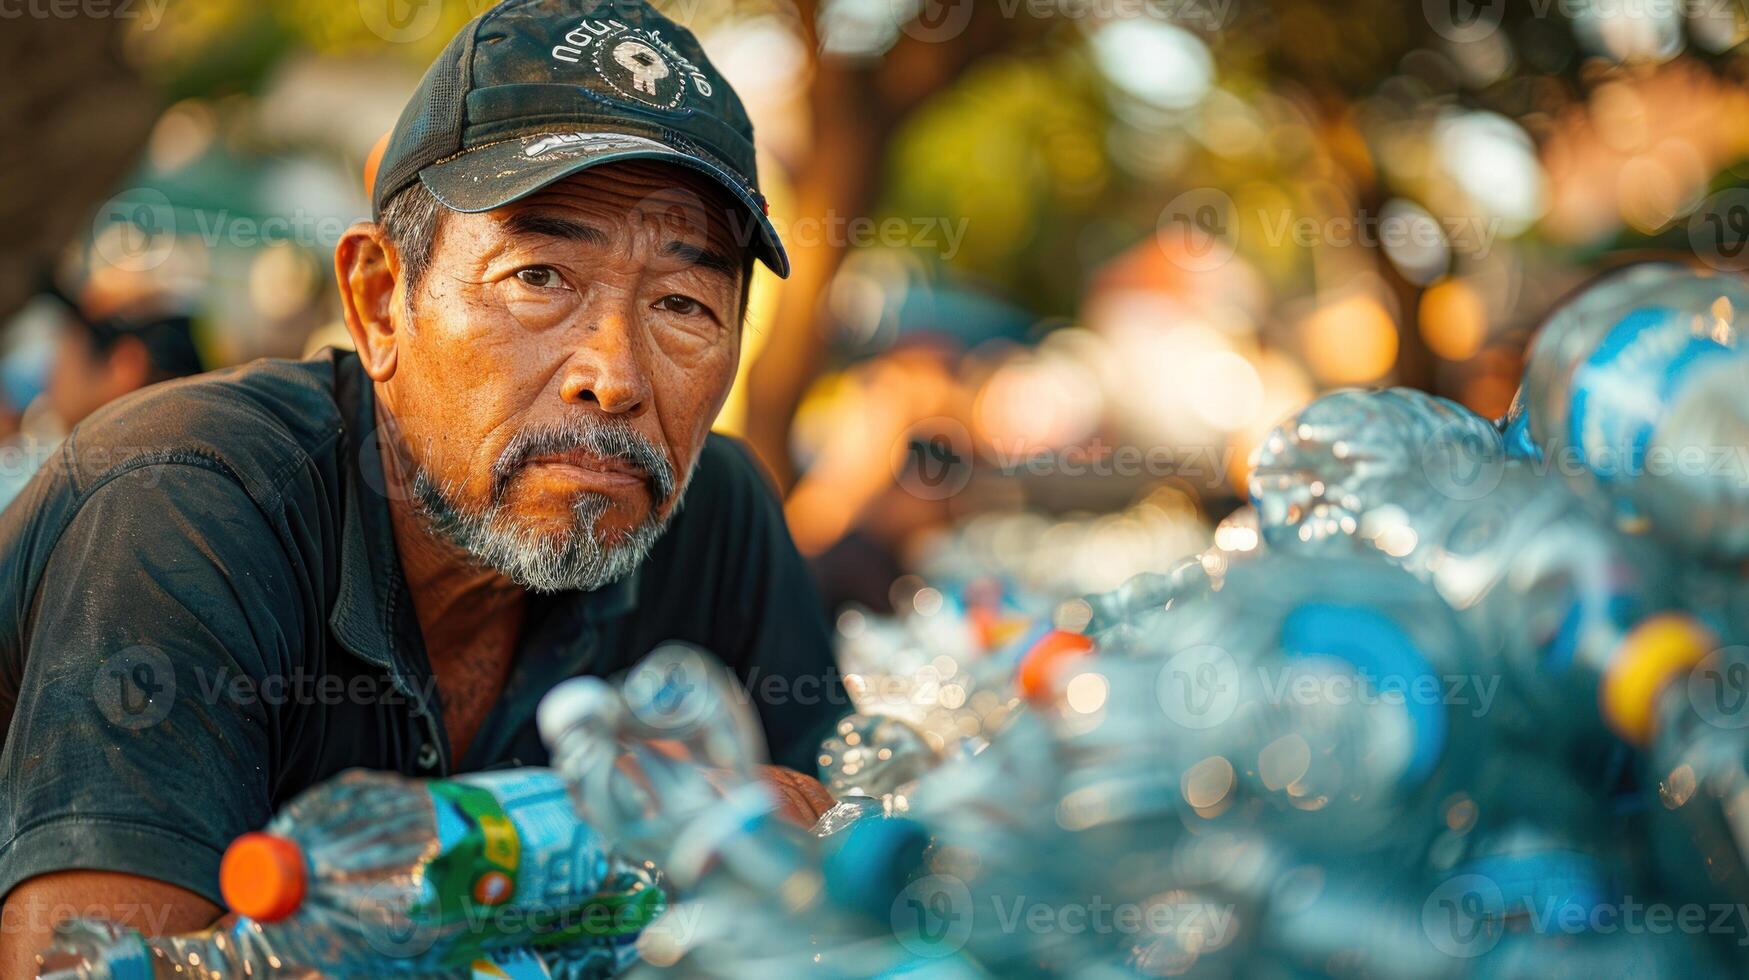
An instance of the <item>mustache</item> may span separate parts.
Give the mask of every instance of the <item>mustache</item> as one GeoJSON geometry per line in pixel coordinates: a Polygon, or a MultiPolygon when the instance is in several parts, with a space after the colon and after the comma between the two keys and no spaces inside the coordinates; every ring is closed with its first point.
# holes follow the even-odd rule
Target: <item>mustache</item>
{"type": "Polygon", "coordinates": [[[534,457],[579,450],[606,459],[619,460],[644,474],[653,503],[659,506],[674,494],[677,484],[675,473],[665,454],[650,441],[622,420],[603,420],[579,416],[567,418],[559,422],[528,427],[517,432],[501,453],[492,470],[491,497],[494,504],[501,501],[511,479],[534,457]]]}

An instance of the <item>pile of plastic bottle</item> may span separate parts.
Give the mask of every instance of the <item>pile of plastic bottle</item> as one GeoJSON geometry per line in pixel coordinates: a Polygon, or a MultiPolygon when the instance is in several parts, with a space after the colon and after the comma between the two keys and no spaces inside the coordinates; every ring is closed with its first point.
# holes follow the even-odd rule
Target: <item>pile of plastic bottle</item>
{"type": "Polygon", "coordinates": [[[857,707],[820,750],[822,775],[842,802],[810,832],[783,821],[753,768],[764,760],[752,701],[708,654],[664,646],[618,681],[581,677],[554,689],[538,718],[555,768],[428,783],[358,774],[312,792],[227,856],[227,896],[242,919],[206,936],[144,940],[92,922],[63,926],[60,976],[707,976],[1687,977],[1740,975],[1749,959],[1749,400],[1749,349],[1738,340],[1749,284],[1670,263],[1638,265],[1599,280],[1555,309],[1534,340],[1520,397],[1498,425],[1447,401],[1406,389],[1333,392],[1282,422],[1259,448],[1247,506],[1221,523],[1201,555],[1048,611],[997,586],[909,589],[907,616],[840,618],[841,658],[857,707]]]}

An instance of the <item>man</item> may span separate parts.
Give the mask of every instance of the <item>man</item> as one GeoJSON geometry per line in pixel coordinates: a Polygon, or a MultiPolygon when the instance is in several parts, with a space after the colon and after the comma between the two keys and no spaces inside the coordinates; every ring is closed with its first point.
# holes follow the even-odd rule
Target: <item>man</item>
{"type": "MultiPolygon", "coordinates": [[[[8,893],[0,976],[26,976],[54,909],[101,910],[130,925],[176,933],[220,916],[217,871],[221,849],[300,791],[355,765],[425,776],[547,761],[532,721],[540,696],[568,675],[618,672],[668,638],[693,642],[724,658],[750,686],[775,762],[808,766],[820,733],[847,707],[831,672],[828,630],[769,487],[742,448],[708,432],[735,375],[748,274],[755,257],[783,276],[788,264],[756,190],[751,128],[741,104],[689,34],[640,3],[512,0],[480,15],[441,54],[397,123],[374,184],[375,222],[354,225],[335,249],[340,295],[356,354],[328,352],[306,362],[265,362],[136,394],[87,419],[0,522],[0,893],[8,893]]],[[[774,774],[798,820],[830,804],[817,782],[774,774]]]]}
{"type": "MultiPolygon", "coordinates": [[[[47,372],[43,403],[64,432],[109,402],[152,384],[200,373],[202,369],[189,316],[165,312],[161,298],[148,296],[107,297],[88,296],[84,306],[53,288],[47,293],[64,311],[47,372]]],[[[35,465],[52,446],[27,436],[14,466],[0,468],[0,508],[4,508],[34,473],[35,465]]]]}
{"type": "Polygon", "coordinates": [[[71,428],[104,405],[148,385],[200,373],[202,368],[193,338],[190,317],[160,310],[160,302],[152,297],[138,296],[107,303],[114,308],[95,315],[58,291],[50,291],[68,312],[57,340],[44,392],[48,405],[65,427],[71,428]]]}

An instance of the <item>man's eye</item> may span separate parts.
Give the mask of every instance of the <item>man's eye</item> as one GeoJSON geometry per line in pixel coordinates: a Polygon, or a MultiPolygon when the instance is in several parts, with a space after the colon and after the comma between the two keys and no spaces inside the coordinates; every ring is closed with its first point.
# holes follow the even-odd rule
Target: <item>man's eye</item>
{"type": "Polygon", "coordinates": [[[674,294],[664,297],[657,302],[656,306],[660,309],[681,315],[693,315],[705,312],[703,305],[697,301],[683,295],[674,294]]]}
{"type": "Polygon", "coordinates": [[[532,266],[518,270],[515,274],[523,283],[536,288],[562,288],[564,284],[560,275],[557,270],[549,266],[532,266]]]}

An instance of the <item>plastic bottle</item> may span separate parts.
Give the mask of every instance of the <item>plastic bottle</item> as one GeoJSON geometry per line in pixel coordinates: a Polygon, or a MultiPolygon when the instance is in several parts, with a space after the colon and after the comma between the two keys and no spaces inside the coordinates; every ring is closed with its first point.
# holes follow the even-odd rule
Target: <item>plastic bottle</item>
{"type": "MultiPolygon", "coordinates": [[[[680,899],[638,939],[644,961],[695,976],[736,977],[786,976],[805,969],[827,976],[870,976],[909,969],[917,958],[894,940],[891,926],[830,902],[821,840],[775,816],[775,801],[754,770],[764,756],[762,739],[745,694],[725,668],[693,648],[672,644],[658,648],[631,670],[617,689],[599,678],[576,678],[554,689],[541,704],[536,720],[582,816],[629,850],[662,866],[680,899]]],[[[840,879],[868,878],[882,872],[841,855],[840,879]]]]}
{"type": "Polygon", "coordinates": [[[1250,502],[1255,506],[1262,536],[1272,548],[1345,550],[1364,513],[1386,501],[1418,510],[1434,499],[1470,496],[1486,492],[1488,478],[1506,456],[1500,434],[1487,420],[1452,402],[1413,389],[1397,388],[1381,390],[1346,389],[1322,396],[1282,422],[1263,439],[1249,483],[1250,502]]]}
{"type": "Polygon", "coordinates": [[[50,947],[40,956],[40,980],[252,980],[323,980],[329,978],[392,976],[422,980],[599,980],[618,975],[636,957],[629,936],[541,948],[522,947],[494,949],[465,966],[410,972],[389,972],[393,967],[370,965],[344,973],[331,969],[320,971],[293,963],[276,951],[258,924],[243,918],[193,934],[148,938],[129,928],[100,919],[68,919],[56,925],[50,947]]]}
{"type": "Polygon", "coordinates": [[[1623,645],[1635,624],[1676,601],[1668,563],[1646,542],[1618,534],[1595,519],[1592,509],[1560,480],[1537,474],[1532,465],[1514,460],[1504,467],[1493,490],[1475,499],[1422,500],[1420,510],[1389,502],[1370,511],[1362,521],[1358,537],[1430,584],[1455,611],[1476,640],[1473,655],[1477,670],[1499,679],[1502,710],[1490,722],[1533,741],[1551,755],[1575,753],[1588,757],[1580,762],[1594,771],[1608,766],[1620,743],[1610,738],[1600,699],[1606,675],[1634,651],[1623,645]]]}
{"type": "Polygon", "coordinates": [[[1542,326],[1531,347],[1523,392],[1531,433],[1548,463],[1591,493],[1603,493],[1617,526],[1634,533],[1650,529],[1694,554],[1729,560],[1749,556],[1749,443],[1749,350],[1739,341],[1740,319],[1749,308],[1749,285],[1736,276],[1659,263],[1627,269],[1597,281],[1558,310],[1542,326]]]}
{"type": "MultiPolygon", "coordinates": [[[[1749,648],[1733,645],[1713,649],[1711,637],[1696,628],[1685,635],[1672,628],[1667,643],[1668,680],[1656,688],[1649,782],[1656,865],[1668,885],[1711,906],[1749,906],[1749,735],[1749,648]]],[[[1749,945],[1749,925],[1736,916],[1726,921],[1736,942],[1749,945]]]]}
{"type": "Polygon", "coordinates": [[[422,782],[392,773],[352,770],[295,798],[264,830],[234,841],[221,866],[221,887],[232,910],[246,917],[277,957],[327,972],[390,975],[466,967],[492,950],[532,945],[551,946],[634,933],[662,907],[660,890],[638,887],[628,894],[601,894],[610,873],[608,848],[598,833],[575,817],[562,782],[548,769],[517,769],[422,782]]]}
{"type": "Polygon", "coordinates": [[[832,734],[823,741],[819,755],[821,779],[833,796],[885,797],[909,785],[939,762],[938,754],[914,727],[899,718],[852,713],[839,721],[832,734]]]}

